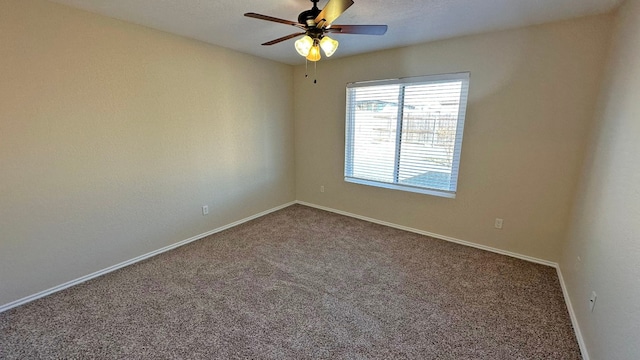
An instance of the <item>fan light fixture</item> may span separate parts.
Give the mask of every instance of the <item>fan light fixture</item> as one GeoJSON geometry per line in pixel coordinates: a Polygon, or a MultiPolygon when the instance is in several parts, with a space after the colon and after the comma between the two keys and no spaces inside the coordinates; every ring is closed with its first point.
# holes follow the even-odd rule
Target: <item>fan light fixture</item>
{"type": "Polygon", "coordinates": [[[310,51],[306,59],[313,62],[319,61],[321,58],[320,48],[318,44],[316,43],[310,50],[310,51]]]}
{"type": "Polygon", "coordinates": [[[339,42],[327,36],[323,36],[320,40],[311,38],[308,34],[295,42],[295,48],[298,53],[310,61],[315,62],[321,59],[320,47],[328,58],[329,57],[334,54],[338,47],[339,42]]]}
{"type": "Polygon", "coordinates": [[[314,43],[313,39],[309,36],[307,35],[302,38],[296,41],[295,44],[295,48],[298,53],[302,56],[304,57],[308,56],[310,51],[314,44],[314,43]]]}
{"type": "Polygon", "coordinates": [[[320,40],[319,44],[322,49],[326,55],[328,57],[332,56],[338,48],[339,42],[327,36],[325,36],[320,40]]]}

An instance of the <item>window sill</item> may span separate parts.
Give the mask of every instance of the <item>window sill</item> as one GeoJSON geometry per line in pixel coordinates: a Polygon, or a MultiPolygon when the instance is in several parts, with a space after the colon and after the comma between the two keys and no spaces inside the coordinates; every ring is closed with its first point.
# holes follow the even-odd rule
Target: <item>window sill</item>
{"type": "Polygon", "coordinates": [[[346,182],[389,189],[396,190],[404,191],[423,194],[441,197],[454,199],[457,193],[448,191],[422,188],[404,185],[373,181],[369,180],[361,179],[357,178],[345,177],[344,179],[346,182]]]}

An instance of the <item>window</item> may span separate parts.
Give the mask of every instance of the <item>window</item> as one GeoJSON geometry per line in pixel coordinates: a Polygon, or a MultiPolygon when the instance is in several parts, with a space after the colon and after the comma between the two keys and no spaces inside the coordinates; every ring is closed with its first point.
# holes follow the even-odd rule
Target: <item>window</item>
{"type": "Polygon", "coordinates": [[[454,198],[456,191],[469,82],[469,72],[461,73],[353,83],[347,84],[345,180],[349,182],[454,198]]]}

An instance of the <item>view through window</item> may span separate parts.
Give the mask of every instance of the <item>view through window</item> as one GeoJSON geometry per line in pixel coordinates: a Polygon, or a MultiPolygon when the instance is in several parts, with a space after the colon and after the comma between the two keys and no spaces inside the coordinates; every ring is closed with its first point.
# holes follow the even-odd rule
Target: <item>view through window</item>
{"type": "Polygon", "coordinates": [[[469,73],[450,74],[348,84],[347,88],[345,180],[351,182],[450,197],[455,197],[469,81],[469,73]]]}

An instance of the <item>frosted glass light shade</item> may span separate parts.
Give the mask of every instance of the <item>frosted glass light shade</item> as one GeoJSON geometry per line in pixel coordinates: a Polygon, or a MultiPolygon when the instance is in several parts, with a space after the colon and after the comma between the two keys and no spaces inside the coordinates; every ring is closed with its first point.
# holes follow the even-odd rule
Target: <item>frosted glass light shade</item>
{"type": "Polygon", "coordinates": [[[320,48],[317,44],[313,46],[312,46],[306,59],[313,62],[318,61],[321,59],[320,48]]]}
{"type": "Polygon", "coordinates": [[[296,41],[295,44],[295,48],[296,50],[301,56],[306,57],[309,55],[310,51],[314,44],[314,43],[313,39],[309,36],[307,35],[302,38],[296,41]]]}
{"type": "Polygon", "coordinates": [[[324,36],[320,41],[319,43],[326,56],[329,57],[334,54],[337,49],[339,44],[338,41],[334,40],[327,36],[324,36]]]}

